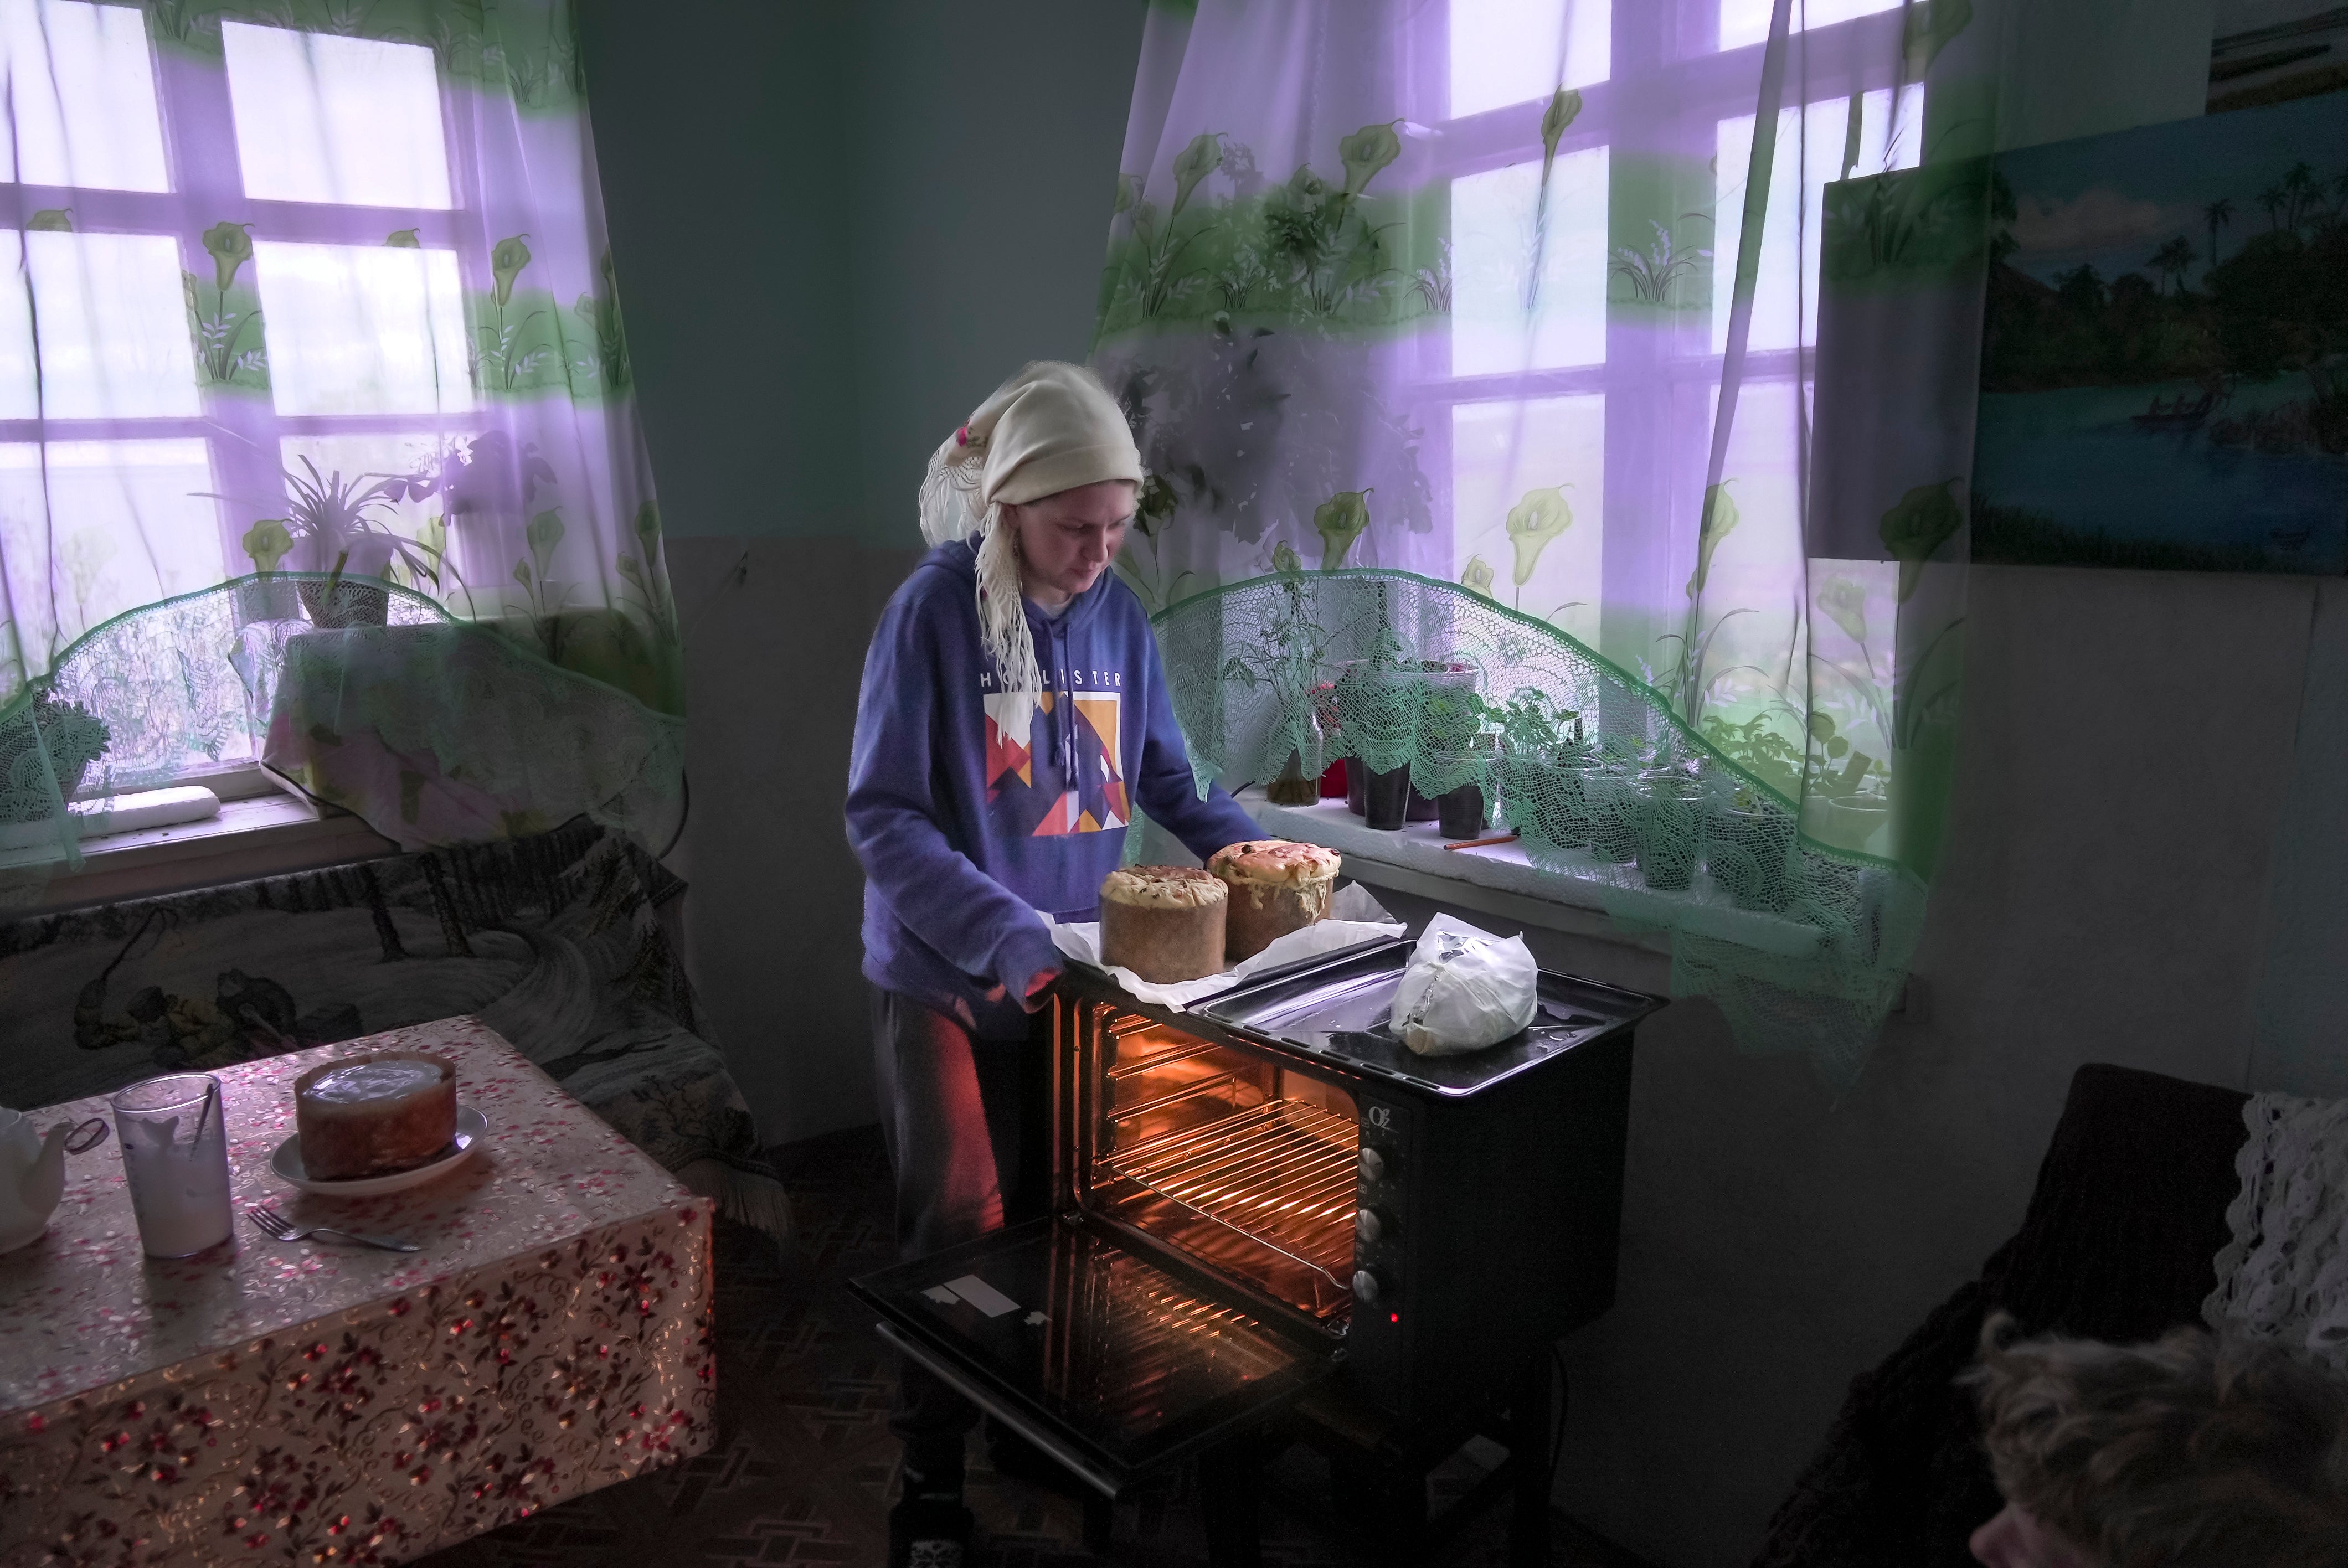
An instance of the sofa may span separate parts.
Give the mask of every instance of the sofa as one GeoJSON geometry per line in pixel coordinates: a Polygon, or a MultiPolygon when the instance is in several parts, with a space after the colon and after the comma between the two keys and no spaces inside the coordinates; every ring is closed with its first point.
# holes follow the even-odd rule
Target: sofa
{"type": "Polygon", "coordinates": [[[2227,1211],[2240,1187],[2235,1159],[2246,1140],[2243,1092],[2120,1067],[2088,1064],[2075,1072],[2020,1231],[1878,1367],[1856,1379],[1828,1435],[1774,1516],[1755,1568],[1967,1568],[1969,1533],[2003,1506],[1980,1443],[1979,1417],[1955,1379],[1974,1359],[1985,1317],[2005,1310],[2026,1336],[2049,1333],[2122,1343],[2144,1342],[2178,1326],[2200,1326],[2202,1304],[2216,1286],[2215,1257],[2230,1238],[2227,1211]]]}
{"type": "Polygon", "coordinates": [[[786,1238],[790,1210],[743,1097],[708,1031],[662,917],[685,886],[635,844],[582,817],[551,832],[479,845],[423,850],[323,869],[0,922],[0,1056],[9,1104],[26,1110],[113,1090],[156,1072],[206,1069],[460,1014],[479,1016],[570,1092],[731,1219],[786,1238]]]}

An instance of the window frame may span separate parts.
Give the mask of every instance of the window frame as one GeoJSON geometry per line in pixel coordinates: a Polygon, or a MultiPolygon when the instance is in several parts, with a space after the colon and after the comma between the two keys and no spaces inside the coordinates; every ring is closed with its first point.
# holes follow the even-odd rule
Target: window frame
{"type": "MultiPolygon", "coordinates": [[[[274,395],[207,380],[192,326],[190,345],[197,359],[197,413],[150,416],[0,419],[0,444],[26,446],[185,439],[203,441],[215,497],[213,507],[222,581],[247,575],[254,569],[241,542],[253,520],[283,514],[285,441],[305,437],[390,436],[440,441],[472,432],[493,402],[480,385],[479,344],[471,302],[493,286],[472,123],[457,110],[452,81],[438,50],[417,44],[430,52],[451,205],[444,209],[258,199],[245,194],[225,46],[217,57],[174,51],[160,37],[147,7],[124,5],[139,15],[163,144],[167,190],[149,192],[0,179],[0,190],[18,203],[18,225],[41,210],[70,209],[74,233],[169,236],[176,244],[180,271],[204,282],[211,271],[202,232],[222,220],[246,223],[252,241],[375,247],[397,230],[415,230],[421,250],[451,252],[456,260],[472,408],[463,413],[283,414],[274,395]]],[[[197,761],[177,777],[194,779],[217,769],[252,766],[250,740],[214,762],[197,761]]],[[[248,261],[240,281],[258,292],[258,261],[248,261]]],[[[256,308],[263,348],[268,343],[266,313],[256,308]]]]}
{"type": "MultiPolygon", "coordinates": [[[[1712,277],[1704,276],[1703,306],[1661,313],[1618,311],[1609,274],[1605,358],[1597,364],[1458,377],[1449,373],[1449,333],[1426,334],[1414,376],[1402,394],[1405,415],[1419,429],[1445,512],[1454,495],[1454,409],[1478,404],[1579,396],[1602,396],[1606,452],[1601,518],[1600,642],[1610,642],[1603,606],[1637,603],[1667,564],[1675,533],[1693,531],[1701,479],[1681,484],[1680,464],[1662,465],[1632,454],[1628,431],[1660,420],[1686,425],[1682,401],[1719,384],[1725,355],[1713,347],[1712,277]],[[1653,330],[1668,318],[1674,327],[1666,336],[1653,330]]],[[[1556,148],[1560,157],[1602,146],[1609,149],[1608,254],[1619,248],[1613,174],[1626,154],[1634,159],[1686,159],[1697,148],[1715,148],[1721,121],[1754,115],[1766,42],[1717,48],[1719,0],[1612,0],[1610,70],[1605,80],[1580,87],[1583,107],[1556,148]]],[[[1427,6],[1416,23],[1406,86],[1413,118],[1432,130],[1426,178],[1448,181],[1498,168],[1540,160],[1543,98],[1455,118],[1430,111],[1448,108],[1450,0],[1427,6]]],[[[1921,90],[1899,74],[1903,7],[1802,30],[1801,69],[1787,76],[1782,111],[1889,88],[1921,90]]],[[[1750,352],[1743,359],[1746,385],[1799,383],[1815,371],[1816,343],[1750,352]]],[[[1462,559],[1455,512],[1451,522],[1452,577],[1462,559]]]]}

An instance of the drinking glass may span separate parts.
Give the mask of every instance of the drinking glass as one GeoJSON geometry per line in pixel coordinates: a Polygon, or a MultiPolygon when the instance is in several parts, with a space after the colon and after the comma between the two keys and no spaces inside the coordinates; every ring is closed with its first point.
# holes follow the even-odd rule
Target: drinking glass
{"type": "Polygon", "coordinates": [[[116,1093],[110,1102],[144,1252],[152,1258],[183,1258],[213,1246],[229,1238],[232,1221],[223,1109],[219,1081],[208,1073],[180,1073],[144,1080],[116,1093]]]}

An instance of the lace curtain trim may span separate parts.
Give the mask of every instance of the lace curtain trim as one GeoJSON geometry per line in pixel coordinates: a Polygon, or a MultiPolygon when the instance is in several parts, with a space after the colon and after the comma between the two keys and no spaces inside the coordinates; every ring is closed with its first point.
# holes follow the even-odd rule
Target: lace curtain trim
{"type": "Polygon", "coordinates": [[[2203,1316],[2213,1328],[2297,1348],[2348,1373],[2348,1101],[2321,1101],[2263,1093],[2247,1102],[2242,1115],[2250,1134],[2236,1160],[2241,1188],[2227,1213],[2231,1237],[2215,1259],[2218,1285],[2203,1304],[2203,1316]]]}

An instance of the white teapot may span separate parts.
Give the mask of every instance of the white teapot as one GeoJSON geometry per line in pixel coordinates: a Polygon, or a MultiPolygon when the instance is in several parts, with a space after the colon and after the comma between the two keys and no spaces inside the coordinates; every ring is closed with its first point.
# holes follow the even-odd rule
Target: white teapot
{"type": "Polygon", "coordinates": [[[108,1134],[105,1122],[94,1118],[77,1125],[62,1122],[37,1135],[28,1115],[0,1107],[0,1253],[11,1252],[41,1237],[64,1190],[64,1157],[68,1149],[78,1153],[97,1146],[108,1134]]]}

